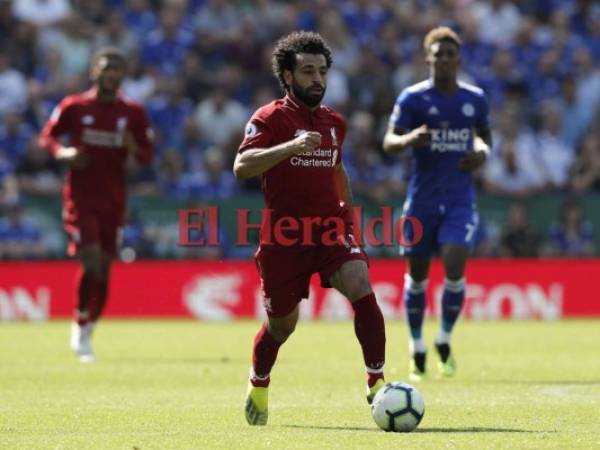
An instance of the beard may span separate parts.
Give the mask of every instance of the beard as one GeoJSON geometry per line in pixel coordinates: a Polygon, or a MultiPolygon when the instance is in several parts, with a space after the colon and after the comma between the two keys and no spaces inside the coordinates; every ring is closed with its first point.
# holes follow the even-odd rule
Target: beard
{"type": "Polygon", "coordinates": [[[121,82],[120,80],[111,79],[107,79],[100,77],[95,82],[99,91],[103,93],[112,94],[116,93],[119,90],[121,82]]]}
{"type": "Polygon", "coordinates": [[[310,91],[314,86],[304,89],[300,86],[293,80],[291,87],[291,91],[294,96],[307,106],[311,108],[316,106],[320,103],[324,96],[326,89],[324,85],[322,92],[319,93],[311,92],[310,91]]]}

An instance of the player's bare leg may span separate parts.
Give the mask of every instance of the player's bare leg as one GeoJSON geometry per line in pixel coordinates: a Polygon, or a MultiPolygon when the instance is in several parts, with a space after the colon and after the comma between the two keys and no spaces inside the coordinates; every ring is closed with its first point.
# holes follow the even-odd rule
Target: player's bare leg
{"type": "Polygon", "coordinates": [[[410,257],[408,261],[409,267],[408,273],[405,275],[404,292],[404,299],[410,335],[409,346],[409,350],[411,357],[409,364],[409,379],[414,382],[422,381],[426,376],[426,347],[422,332],[424,317],[425,316],[427,279],[430,265],[430,257],[410,257]]]}
{"type": "Polygon", "coordinates": [[[82,272],[79,280],[78,293],[78,302],[75,314],[75,320],[72,322],[70,344],[72,349],[79,357],[82,362],[91,362],[95,360],[95,356],[91,344],[91,337],[93,332],[94,324],[91,318],[91,314],[90,309],[97,290],[97,279],[100,277],[102,264],[102,252],[98,244],[92,244],[79,250],[78,254],[82,267],[82,272]]]}
{"type": "Polygon", "coordinates": [[[468,249],[462,246],[451,244],[447,244],[441,248],[441,257],[444,265],[446,277],[442,299],[442,319],[439,332],[435,340],[435,346],[440,359],[438,363],[438,371],[441,376],[451,377],[455,374],[456,368],[456,363],[453,355],[451,351],[451,334],[454,326],[460,314],[465,296],[465,284],[464,273],[468,255],[468,249]]]}
{"type": "Polygon", "coordinates": [[[384,377],[383,370],[385,359],[385,326],[383,316],[378,305],[368,277],[368,268],[365,261],[354,260],[344,263],[331,277],[329,281],[332,286],[349,299],[355,312],[354,323],[355,333],[361,346],[367,374],[367,400],[370,404],[378,389],[384,385],[384,377]]]}
{"type": "Polygon", "coordinates": [[[268,418],[268,388],[270,381],[270,372],[276,360],[279,348],[295,330],[299,315],[299,309],[297,305],[290,313],[283,317],[278,318],[269,316],[262,325],[254,339],[253,354],[253,362],[250,372],[247,396],[245,404],[245,415],[247,422],[251,425],[266,425],[268,418]]]}

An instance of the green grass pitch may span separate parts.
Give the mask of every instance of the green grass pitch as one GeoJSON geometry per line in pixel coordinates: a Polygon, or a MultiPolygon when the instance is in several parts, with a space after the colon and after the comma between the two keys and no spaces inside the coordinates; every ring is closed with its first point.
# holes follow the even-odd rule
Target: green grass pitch
{"type": "MultiPolygon", "coordinates": [[[[359,347],[350,322],[300,322],[296,332],[281,350],[272,375],[269,424],[265,427],[249,427],[244,421],[243,408],[252,341],[258,322],[207,323],[188,321],[104,321],[98,328],[94,345],[100,361],[94,364],[80,364],[68,350],[68,322],[0,324],[0,449],[389,449],[393,448],[448,449],[579,449],[600,448],[600,321],[575,320],[554,322],[460,322],[455,333],[455,351],[459,370],[455,380],[431,380],[419,386],[426,403],[426,414],[417,432],[406,434],[385,433],[376,428],[364,398],[364,376],[359,347]]],[[[401,321],[387,321],[387,380],[406,380],[407,357],[406,324],[401,321]]],[[[429,343],[437,330],[433,322],[427,324],[426,333],[429,343]]],[[[433,373],[435,359],[430,357],[429,366],[433,373]]]]}

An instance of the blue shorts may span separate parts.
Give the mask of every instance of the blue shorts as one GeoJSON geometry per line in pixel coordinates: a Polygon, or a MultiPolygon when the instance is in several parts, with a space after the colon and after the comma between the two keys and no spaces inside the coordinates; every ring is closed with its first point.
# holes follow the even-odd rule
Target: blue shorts
{"type": "Polygon", "coordinates": [[[479,222],[479,216],[474,204],[469,206],[464,204],[449,206],[442,204],[433,204],[425,205],[406,202],[403,211],[403,216],[414,218],[405,221],[402,233],[404,241],[400,247],[400,253],[407,256],[428,257],[436,253],[445,244],[453,244],[465,247],[472,250],[474,238],[479,222]],[[416,218],[423,228],[420,234],[413,222],[416,218]]]}

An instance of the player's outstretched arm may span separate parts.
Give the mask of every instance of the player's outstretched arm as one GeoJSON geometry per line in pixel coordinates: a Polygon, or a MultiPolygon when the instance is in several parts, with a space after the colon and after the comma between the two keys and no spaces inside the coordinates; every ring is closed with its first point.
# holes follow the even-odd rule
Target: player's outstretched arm
{"type": "Polygon", "coordinates": [[[268,148],[263,148],[249,149],[237,154],[233,168],[234,175],[239,179],[244,179],[260,175],[268,170],[280,162],[292,156],[317,149],[321,143],[321,134],[317,132],[306,132],[290,141],[268,148]]]}
{"type": "Polygon", "coordinates": [[[154,154],[154,133],[150,124],[146,113],[141,106],[137,105],[133,108],[134,113],[131,125],[131,129],[126,130],[123,143],[129,155],[139,164],[143,166],[148,166],[152,161],[154,154]]]}
{"type": "Polygon", "coordinates": [[[424,124],[408,132],[390,126],[387,131],[384,137],[383,146],[384,151],[390,153],[398,153],[409,147],[421,147],[430,144],[431,140],[431,134],[426,124],[424,124]]]}
{"type": "Polygon", "coordinates": [[[491,131],[488,127],[484,129],[480,129],[476,130],[476,134],[474,140],[474,152],[482,152],[488,157],[490,156],[492,144],[492,138],[491,131]]]}
{"type": "Polygon", "coordinates": [[[340,197],[347,207],[352,207],[353,203],[353,198],[350,181],[346,170],[344,165],[340,162],[336,167],[336,175],[338,188],[340,192],[340,197]]]}
{"type": "Polygon", "coordinates": [[[85,154],[82,150],[76,147],[72,146],[66,147],[61,145],[57,147],[54,153],[56,160],[66,163],[69,167],[76,168],[80,168],[84,167],[87,163],[88,159],[85,154]]]}
{"type": "MultiPolygon", "coordinates": [[[[38,145],[49,152],[57,159],[63,159],[62,155],[58,154],[63,151],[64,147],[61,141],[62,136],[69,134],[73,131],[73,125],[77,120],[75,109],[75,96],[68,96],[63,99],[53,110],[51,115],[44,125],[40,133],[38,140],[38,145]]],[[[67,152],[67,158],[69,153],[67,152]]]]}
{"type": "Polygon", "coordinates": [[[459,169],[466,171],[471,171],[475,170],[483,165],[489,157],[491,152],[492,139],[490,129],[483,129],[477,130],[473,140],[473,151],[469,153],[459,161],[459,169]]]}
{"type": "Polygon", "coordinates": [[[142,131],[141,133],[137,132],[135,135],[127,130],[124,136],[124,145],[127,150],[129,156],[133,158],[137,163],[143,166],[149,165],[152,160],[153,154],[153,147],[147,132],[142,131]]]}

